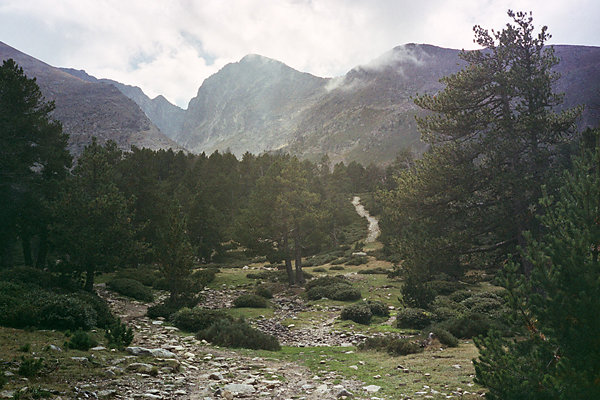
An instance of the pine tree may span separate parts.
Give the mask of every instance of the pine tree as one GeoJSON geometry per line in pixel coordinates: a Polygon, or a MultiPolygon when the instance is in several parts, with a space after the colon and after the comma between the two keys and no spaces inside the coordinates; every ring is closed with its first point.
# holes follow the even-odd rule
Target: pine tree
{"type": "Polygon", "coordinates": [[[503,284],[508,289],[515,327],[526,327],[526,337],[519,336],[515,339],[503,338],[496,334],[476,341],[481,355],[475,363],[477,382],[489,388],[488,399],[600,399],[600,320],[597,315],[600,309],[600,186],[600,130],[595,135],[595,148],[585,150],[583,155],[574,162],[573,169],[564,173],[560,189],[554,194],[546,194],[539,203],[545,212],[539,219],[544,232],[536,241],[529,233],[529,244],[522,258],[532,266],[530,279],[519,273],[519,266],[513,262],[506,267],[503,284]]]}
{"type": "Polygon", "coordinates": [[[497,32],[475,27],[475,42],[486,50],[461,52],[460,57],[468,64],[462,70],[441,80],[447,87],[437,94],[420,96],[414,101],[419,107],[432,112],[417,120],[423,139],[430,146],[424,157],[399,174],[396,187],[385,195],[386,206],[383,219],[396,235],[385,234],[388,242],[405,260],[404,268],[425,278],[440,271],[460,274],[462,265],[485,267],[496,264],[518,246],[526,246],[524,231],[536,228],[537,200],[541,195],[541,188],[560,168],[558,152],[577,115],[578,110],[555,113],[552,108],[560,103],[562,97],[552,92],[552,84],[558,78],[551,69],[558,62],[551,48],[544,46],[549,36],[544,26],[536,37],[530,14],[508,12],[514,23],[497,32]]]}

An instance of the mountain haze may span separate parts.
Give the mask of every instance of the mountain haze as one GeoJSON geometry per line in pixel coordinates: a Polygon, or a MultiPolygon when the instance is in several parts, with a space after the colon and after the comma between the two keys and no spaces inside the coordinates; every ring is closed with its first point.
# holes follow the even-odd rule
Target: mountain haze
{"type": "Polygon", "coordinates": [[[74,76],[58,68],[53,67],[0,42],[0,60],[13,59],[22,68],[28,77],[35,77],[46,100],[54,100],[56,108],[52,116],[62,123],[64,132],[69,134],[69,150],[76,155],[80,154],[85,146],[90,143],[92,136],[97,137],[100,143],[113,139],[121,149],[129,150],[132,145],[151,149],[180,148],[177,144],[162,134],[136,103],[123,94],[112,85],[88,81],[74,76]]]}
{"type": "MultiPolygon", "coordinates": [[[[205,80],[185,111],[171,104],[162,95],[152,100],[138,88],[109,80],[97,80],[81,71],[67,70],[83,79],[110,83],[136,102],[160,130],[188,150],[197,153],[229,150],[239,156],[248,151],[254,153],[283,150],[315,161],[327,153],[333,162],[350,161],[385,163],[393,160],[400,149],[408,148],[418,151],[424,150],[414,116],[421,112],[412,101],[417,94],[434,93],[443,88],[439,78],[455,73],[464,66],[457,50],[422,44],[406,44],[393,49],[367,64],[355,67],[342,77],[322,78],[295,70],[278,61],[257,55],[248,55],[238,62],[229,64],[205,80]]],[[[561,61],[556,70],[561,76],[555,90],[565,93],[564,108],[586,104],[579,126],[596,126],[600,121],[600,47],[557,45],[554,50],[561,61]]]]}

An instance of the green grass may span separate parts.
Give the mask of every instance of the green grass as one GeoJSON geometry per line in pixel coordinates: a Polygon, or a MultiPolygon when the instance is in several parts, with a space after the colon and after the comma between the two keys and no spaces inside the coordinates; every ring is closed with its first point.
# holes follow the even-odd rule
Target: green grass
{"type": "MultiPolygon", "coordinates": [[[[470,360],[478,355],[475,346],[469,342],[463,342],[459,347],[442,351],[428,349],[422,353],[399,357],[391,357],[386,353],[371,351],[359,351],[354,347],[313,347],[301,348],[284,346],[280,352],[271,352],[259,351],[253,352],[243,351],[247,354],[254,354],[264,357],[269,357],[306,365],[314,374],[322,376],[333,372],[346,379],[357,379],[368,385],[376,385],[382,388],[375,396],[396,399],[409,398],[424,398],[414,393],[421,391],[425,385],[438,392],[433,398],[445,398],[442,393],[449,394],[459,387],[472,393],[483,390],[473,382],[474,369],[470,360]],[[399,364],[404,368],[398,369],[399,364]],[[453,367],[460,364],[460,368],[453,367]],[[382,378],[374,378],[378,375],[382,378]]],[[[426,390],[428,395],[432,395],[430,390],[426,390]]],[[[365,392],[356,394],[366,396],[365,392]]]]}
{"type": "Polygon", "coordinates": [[[223,310],[228,313],[228,314],[236,318],[242,317],[246,319],[267,318],[271,318],[274,316],[274,312],[272,308],[232,308],[223,310]]]}

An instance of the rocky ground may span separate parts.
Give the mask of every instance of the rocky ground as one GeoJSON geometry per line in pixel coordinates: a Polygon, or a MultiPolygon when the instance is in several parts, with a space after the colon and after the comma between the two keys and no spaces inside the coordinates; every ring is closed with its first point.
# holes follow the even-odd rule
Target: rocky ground
{"type": "MultiPolygon", "coordinates": [[[[108,300],[115,312],[135,327],[135,339],[128,351],[130,355],[114,361],[105,370],[114,377],[98,386],[91,383],[77,388],[81,398],[110,397],[121,399],[143,398],[148,399],[213,399],[217,398],[314,399],[334,399],[353,395],[360,398],[362,394],[368,393],[361,382],[346,380],[335,373],[324,376],[316,376],[306,368],[292,363],[261,357],[247,357],[233,350],[214,347],[191,336],[184,335],[175,328],[159,320],[152,320],[144,316],[147,306],[142,303],[119,297],[99,286],[98,292],[108,300]]],[[[274,300],[277,316],[255,323],[263,330],[277,334],[283,344],[304,346],[325,345],[342,345],[356,341],[361,338],[349,338],[343,333],[330,331],[328,323],[316,329],[291,329],[280,322],[303,308],[301,301],[281,298],[274,300]]],[[[235,293],[228,293],[207,291],[205,298],[214,303],[217,292],[223,306],[234,297],[235,293]]],[[[95,350],[100,355],[105,350],[95,350]]]]}

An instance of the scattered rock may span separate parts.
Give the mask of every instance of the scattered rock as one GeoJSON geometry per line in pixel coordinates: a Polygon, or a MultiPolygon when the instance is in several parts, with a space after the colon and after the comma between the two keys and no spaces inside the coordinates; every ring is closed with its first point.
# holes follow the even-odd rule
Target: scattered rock
{"type": "Polygon", "coordinates": [[[374,385],[368,385],[363,387],[364,390],[370,393],[374,393],[378,392],[381,388],[380,386],[374,385]]]}
{"type": "Polygon", "coordinates": [[[247,394],[253,393],[255,392],[255,388],[251,385],[245,384],[239,384],[231,383],[226,385],[225,385],[223,389],[234,393],[247,394]]]}

